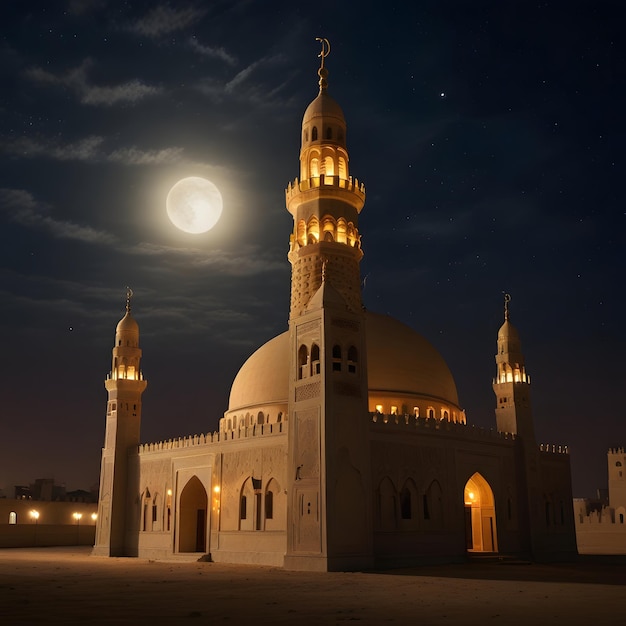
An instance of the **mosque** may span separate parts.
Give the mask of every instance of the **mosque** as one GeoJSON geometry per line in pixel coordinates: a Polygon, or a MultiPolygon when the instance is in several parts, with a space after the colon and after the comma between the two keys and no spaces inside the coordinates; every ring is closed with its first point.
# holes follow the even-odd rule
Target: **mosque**
{"type": "Polygon", "coordinates": [[[327,40],[322,40],[318,95],[305,110],[301,130],[300,175],[286,189],[286,208],[294,218],[288,256],[292,268],[289,328],[254,352],[241,368],[232,385],[228,407],[216,433],[140,444],[141,397],[147,385],[140,368],[139,328],[127,297],[126,312],[116,329],[111,371],[104,383],[108,394],[94,555],[169,558],[189,553],[218,562],[273,565],[295,570],[332,571],[395,567],[427,562],[458,561],[476,553],[525,556],[536,560],[566,560],[576,554],[569,454],[565,446],[538,446],[534,433],[529,384],[518,332],[509,319],[509,297],[505,298],[504,321],[497,334],[495,430],[486,430],[470,425],[458,397],[455,382],[443,358],[427,340],[397,320],[363,309],[359,265],[363,252],[358,220],[365,203],[365,186],[350,174],[344,114],[327,90],[327,40]]]}

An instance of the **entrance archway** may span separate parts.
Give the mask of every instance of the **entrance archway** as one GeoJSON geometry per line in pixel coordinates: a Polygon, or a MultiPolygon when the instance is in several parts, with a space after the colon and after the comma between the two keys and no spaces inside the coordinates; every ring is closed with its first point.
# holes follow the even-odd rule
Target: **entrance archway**
{"type": "Polygon", "coordinates": [[[185,486],[180,495],[179,533],[178,552],[206,552],[207,519],[207,506],[208,500],[206,491],[198,478],[194,475],[185,486]]]}
{"type": "Polygon", "coordinates": [[[494,493],[489,484],[480,473],[475,473],[465,485],[464,494],[466,543],[466,550],[473,552],[498,552],[494,493]]]}

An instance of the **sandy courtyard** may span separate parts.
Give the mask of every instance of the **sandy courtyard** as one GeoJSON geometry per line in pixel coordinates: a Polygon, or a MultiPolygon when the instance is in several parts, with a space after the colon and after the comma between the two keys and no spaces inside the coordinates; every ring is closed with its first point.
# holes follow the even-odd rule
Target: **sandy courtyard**
{"type": "Polygon", "coordinates": [[[349,621],[367,625],[390,624],[508,624],[559,624],[578,625],[622,623],[626,609],[626,565],[588,563],[547,565],[488,563],[425,567],[381,573],[301,573],[266,567],[254,567],[192,562],[154,562],[142,559],[90,557],[88,548],[0,549],[0,624],[152,624],[342,624],[349,621]]]}

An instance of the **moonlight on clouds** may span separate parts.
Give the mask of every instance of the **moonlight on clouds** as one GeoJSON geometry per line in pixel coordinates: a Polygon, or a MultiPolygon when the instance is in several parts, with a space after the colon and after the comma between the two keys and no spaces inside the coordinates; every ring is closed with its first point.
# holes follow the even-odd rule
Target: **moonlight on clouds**
{"type": "Polygon", "coordinates": [[[200,234],[206,232],[215,226],[221,215],[223,206],[222,196],[219,190],[212,182],[200,177],[187,177],[179,181],[172,187],[167,196],[166,205],[168,216],[171,221],[178,229],[191,234],[200,234]]]}

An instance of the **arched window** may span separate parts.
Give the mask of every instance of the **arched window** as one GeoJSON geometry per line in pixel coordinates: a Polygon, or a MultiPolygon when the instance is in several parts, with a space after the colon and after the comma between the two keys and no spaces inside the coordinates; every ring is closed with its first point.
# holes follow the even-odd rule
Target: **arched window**
{"type": "Polygon", "coordinates": [[[315,157],[312,157],[310,163],[310,177],[314,178],[319,177],[320,174],[319,159],[315,157]]]}
{"type": "Polygon", "coordinates": [[[269,490],[265,493],[265,519],[273,519],[273,492],[269,490]]]}
{"type": "Polygon", "coordinates": [[[405,484],[400,494],[400,499],[401,519],[407,520],[412,518],[412,509],[411,492],[405,484]]]}
{"type": "Polygon", "coordinates": [[[445,420],[449,420],[449,414],[447,410],[442,410],[442,419],[445,420]]]}
{"type": "Polygon", "coordinates": [[[356,373],[357,369],[358,356],[358,352],[355,346],[351,346],[348,350],[348,361],[347,365],[349,373],[356,373]]]}
{"type": "Polygon", "coordinates": [[[265,423],[265,417],[263,412],[261,411],[259,411],[257,417],[257,424],[262,425],[265,423]]]}
{"type": "Polygon", "coordinates": [[[318,138],[318,131],[316,126],[315,125],[312,129],[312,141],[316,141],[318,138]]]}
{"type": "Polygon", "coordinates": [[[303,142],[308,142],[308,131],[309,130],[305,129],[303,135],[303,142]]]}
{"type": "Polygon", "coordinates": [[[11,525],[13,525],[17,524],[17,514],[15,511],[11,511],[9,514],[9,519],[8,523],[11,525]]]}
{"type": "Polygon", "coordinates": [[[320,374],[320,349],[318,345],[314,343],[311,349],[311,374],[312,376],[320,374]]]}
{"type": "Polygon", "coordinates": [[[301,345],[298,352],[298,380],[308,376],[306,369],[308,364],[308,349],[305,345],[301,345]]]}
{"type": "Polygon", "coordinates": [[[339,157],[338,160],[338,174],[339,178],[344,180],[347,179],[347,172],[346,161],[344,157],[339,157]]]}
{"type": "Polygon", "coordinates": [[[326,177],[330,177],[334,176],[334,161],[332,157],[327,155],[324,159],[324,173],[326,177]]]}
{"type": "Polygon", "coordinates": [[[283,413],[282,412],[278,412],[277,421],[278,423],[282,422],[283,413]]]}
{"type": "Polygon", "coordinates": [[[341,347],[338,345],[334,345],[332,349],[332,370],[337,372],[341,371],[341,367],[342,355],[341,347]]]}
{"type": "Polygon", "coordinates": [[[618,461],[614,464],[618,467],[622,467],[622,463],[619,461],[618,461]]]}
{"type": "Polygon", "coordinates": [[[433,407],[428,407],[427,412],[427,417],[430,419],[434,419],[435,415],[435,412],[433,407]]]}
{"type": "Polygon", "coordinates": [[[434,525],[441,525],[443,518],[442,490],[438,480],[432,480],[423,497],[423,514],[424,520],[428,520],[434,525]]]}
{"type": "Polygon", "coordinates": [[[328,140],[332,140],[332,128],[330,127],[329,126],[326,130],[326,139],[328,140]]]}

